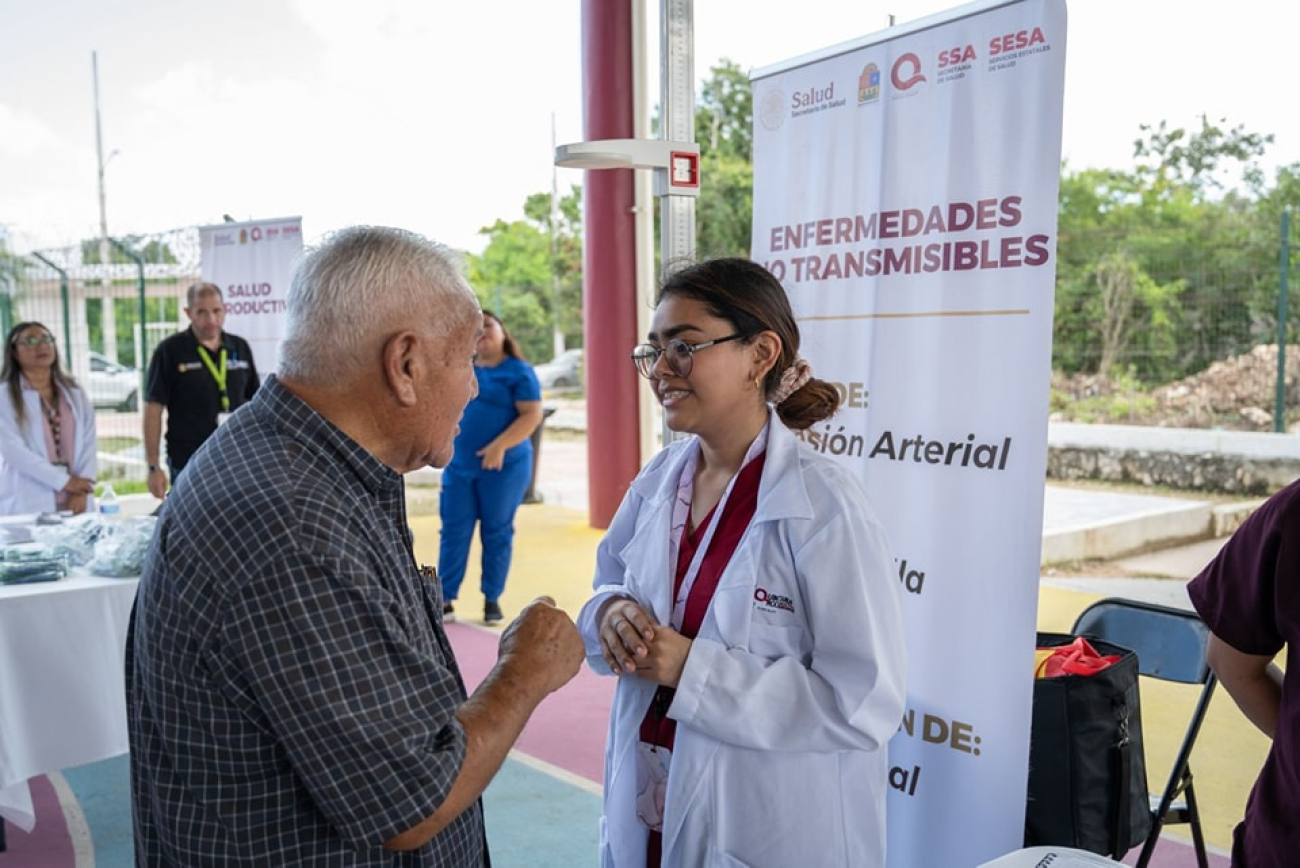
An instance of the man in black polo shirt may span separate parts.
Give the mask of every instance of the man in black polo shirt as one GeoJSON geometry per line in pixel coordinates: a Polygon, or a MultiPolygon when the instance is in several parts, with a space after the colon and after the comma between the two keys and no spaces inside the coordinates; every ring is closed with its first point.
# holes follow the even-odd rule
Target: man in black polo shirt
{"type": "Polygon", "coordinates": [[[260,383],[249,344],[242,338],[222,331],[226,311],[219,287],[202,281],[188,287],[186,312],[191,327],[164,340],[154,351],[148,371],[143,419],[143,429],[149,491],[159,500],[199,447],[234,410],[252,398],[260,383]],[[169,474],[165,473],[158,460],[164,407],[168,416],[166,439],[169,474]]]}

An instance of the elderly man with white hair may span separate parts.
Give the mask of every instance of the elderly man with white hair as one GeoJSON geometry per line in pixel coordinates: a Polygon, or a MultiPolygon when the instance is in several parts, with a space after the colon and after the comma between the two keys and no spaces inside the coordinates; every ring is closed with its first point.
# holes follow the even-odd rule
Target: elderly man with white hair
{"type": "Polygon", "coordinates": [[[538,703],[576,674],[584,653],[572,619],[543,597],[529,605],[503,634],[497,665],[471,697],[467,693],[442,624],[439,582],[416,567],[405,513],[403,472],[449,461],[460,414],[476,390],[472,357],[483,314],[447,249],[399,229],[356,227],[336,234],[302,261],[290,291],[280,369],[193,460],[164,505],[136,599],[126,663],[136,855],[139,865],[481,866],[489,864],[480,797],[538,703]]]}

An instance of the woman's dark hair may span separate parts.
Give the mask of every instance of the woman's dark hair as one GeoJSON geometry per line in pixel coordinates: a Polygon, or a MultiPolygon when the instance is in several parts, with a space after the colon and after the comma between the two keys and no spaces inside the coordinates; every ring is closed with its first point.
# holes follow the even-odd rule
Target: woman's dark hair
{"type": "MultiPolygon", "coordinates": [[[[781,355],[765,377],[764,392],[769,395],[798,356],[800,334],[787,296],[779,281],[765,268],[751,260],[740,258],[720,258],[682,266],[668,273],[657,294],[656,304],[671,296],[693,299],[703,304],[711,315],[727,321],[749,341],[763,331],[770,330],[781,339],[781,355]]],[[[830,383],[813,377],[776,406],[777,415],[788,428],[804,429],[835,414],[840,406],[840,394],[830,383]]]]}
{"type": "Polygon", "coordinates": [[[501,327],[503,334],[503,350],[505,354],[520,360],[526,361],[525,357],[502,320],[494,313],[488,310],[483,310],[483,315],[490,318],[494,321],[501,327]]]}
{"type": "MultiPolygon", "coordinates": [[[[18,337],[27,329],[37,327],[50,334],[50,330],[41,323],[34,321],[25,321],[14,325],[8,333],[5,342],[5,353],[3,366],[0,370],[0,380],[7,384],[7,389],[17,420],[20,425],[25,421],[25,405],[22,397],[21,368],[17,358],[18,337]]],[[[58,350],[56,342],[54,363],[51,368],[51,375],[54,382],[64,389],[77,388],[76,381],[60,369],[58,350]]]]}

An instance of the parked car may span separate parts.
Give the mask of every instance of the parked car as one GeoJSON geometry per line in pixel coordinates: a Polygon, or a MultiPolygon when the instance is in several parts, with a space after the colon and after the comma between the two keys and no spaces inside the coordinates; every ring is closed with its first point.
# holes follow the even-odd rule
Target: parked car
{"type": "Polygon", "coordinates": [[[578,387],[582,381],[583,350],[579,348],[567,350],[552,360],[534,366],[541,388],[545,390],[558,390],[578,387]]]}
{"type": "Polygon", "coordinates": [[[91,351],[89,355],[90,364],[89,373],[84,384],[88,395],[96,408],[110,408],[126,412],[136,411],[139,407],[140,374],[137,369],[119,364],[98,353],[91,351]]]}

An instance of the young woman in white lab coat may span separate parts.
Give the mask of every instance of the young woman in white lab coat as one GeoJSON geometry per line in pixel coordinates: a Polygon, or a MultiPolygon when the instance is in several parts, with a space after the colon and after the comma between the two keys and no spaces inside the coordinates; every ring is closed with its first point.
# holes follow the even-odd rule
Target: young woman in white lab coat
{"type": "Polygon", "coordinates": [[[655,391],[670,429],[694,436],[671,443],[635,479],[598,550],[593,596],[577,619],[592,667],[620,678],[611,715],[604,777],[601,858],[603,868],[669,868],[785,866],[884,868],[886,839],[887,743],[901,722],[905,693],[905,648],[899,591],[888,541],[851,468],[801,445],[789,428],[805,428],[838,410],[839,395],[798,356],[799,333],[784,291],[772,274],[750,260],[720,259],[687,267],[670,276],[660,291],[648,342],[633,350],[633,361],[655,391]]]}
{"type": "Polygon", "coordinates": [[[94,412],[83,390],[60,368],[55,340],[50,331],[38,322],[22,322],[14,326],[6,337],[4,366],[0,373],[4,394],[0,399],[0,515],[52,512],[64,509],[77,513],[87,510],[97,471],[97,442],[94,412]]]}

